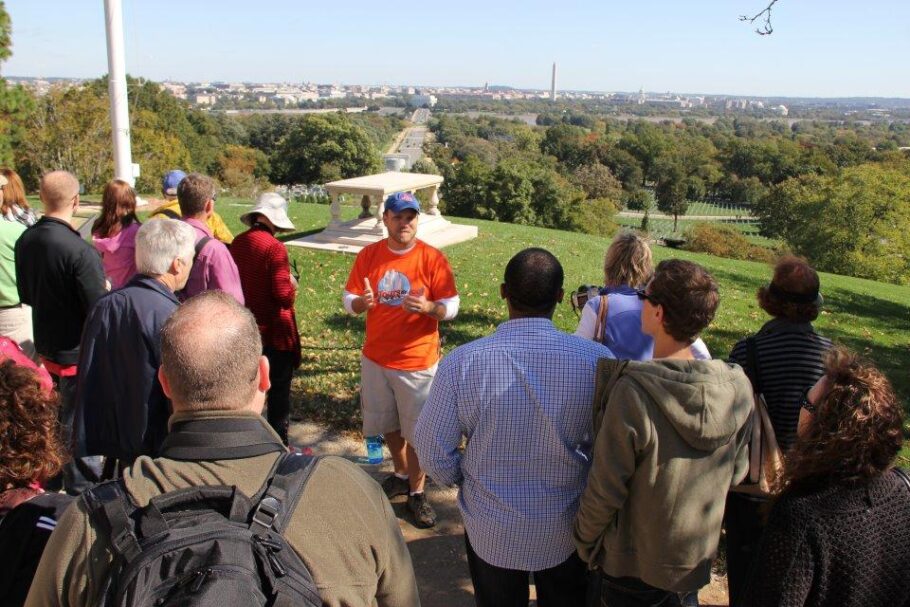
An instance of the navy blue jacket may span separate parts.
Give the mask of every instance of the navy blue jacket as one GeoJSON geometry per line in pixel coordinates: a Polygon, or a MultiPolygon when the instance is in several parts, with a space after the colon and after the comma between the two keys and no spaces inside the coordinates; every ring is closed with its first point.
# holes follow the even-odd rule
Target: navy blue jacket
{"type": "Polygon", "coordinates": [[[79,376],[76,398],[78,450],[82,455],[104,455],[129,462],[141,455],[156,456],[167,432],[170,404],[163,391],[156,375],[161,362],[160,345],[160,329],[179,304],[178,299],[164,284],[149,276],[137,274],[124,287],[101,298],[92,309],[86,322],[80,349],[79,376]]]}

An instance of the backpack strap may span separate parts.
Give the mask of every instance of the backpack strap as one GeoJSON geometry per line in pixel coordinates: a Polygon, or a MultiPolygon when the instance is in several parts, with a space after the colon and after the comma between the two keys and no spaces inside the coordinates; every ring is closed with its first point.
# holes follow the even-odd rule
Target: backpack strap
{"type": "Polygon", "coordinates": [[[759,394],[763,394],[760,368],[758,364],[757,345],[754,336],[746,338],[747,369],[746,370],[755,392],[759,394]]]}
{"type": "Polygon", "coordinates": [[[165,215],[167,217],[172,219],[181,220],[182,218],[180,214],[171,209],[165,208],[166,209],[161,209],[155,212],[155,214],[165,215]]]}
{"type": "Polygon", "coordinates": [[[267,482],[268,487],[264,495],[255,508],[250,525],[251,532],[263,535],[273,529],[279,534],[283,536],[290,518],[311,475],[320,457],[309,456],[293,453],[287,453],[281,456],[275,473],[267,482]]]}
{"type": "Polygon", "coordinates": [[[602,344],[604,344],[606,329],[606,322],[609,303],[608,295],[599,295],[600,300],[594,335],[594,339],[602,344]]]}
{"type": "Polygon", "coordinates": [[[207,244],[214,238],[206,235],[201,238],[195,245],[194,249],[195,251],[193,261],[194,265],[198,257],[207,244]]]}
{"type": "Polygon", "coordinates": [[[84,493],[82,498],[85,502],[89,512],[90,518],[109,533],[111,545],[115,553],[129,563],[141,553],[141,549],[138,539],[135,534],[131,517],[136,508],[126,493],[122,480],[116,480],[99,484],[84,493]]]}
{"type": "Polygon", "coordinates": [[[905,470],[899,467],[894,467],[893,471],[903,482],[907,487],[910,491],[910,474],[905,470]]]}

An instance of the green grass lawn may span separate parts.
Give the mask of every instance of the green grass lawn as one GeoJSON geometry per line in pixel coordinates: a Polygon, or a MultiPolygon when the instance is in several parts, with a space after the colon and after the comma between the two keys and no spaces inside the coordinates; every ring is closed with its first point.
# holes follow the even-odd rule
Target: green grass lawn
{"type": "MultiPolygon", "coordinates": [[[[778,240],[765,237],[760,234],[760,224],[756,221],[738,220],[731,216],[728,220],[723,220],[723,225],[731,226],[745,236],[746,240],[753,244],[772,249],[782,243],[778,240]]],[[[673,218],[650,216],[649,221],[649,231],[654,238],[660,238],[673,234],[673,218]]],[[[641,225],[642,219],[638,217],[617,216],[614,217],[614,221],[621,226],[638,229],[641,225]]],[[[677,233],[683,233],[696,223],[704,223],[704,220],[692,220],[682,217],[678,220],[677,233]]]]}
{"type": "MultiPolygon", "coordinates": [[[[357,429],[361,423],[358,401],[359,353],[364,331],[364,319],[344,314],[340,297],[354,256],[288,246],[290,257],[302,274],[296,308],[303,345],[303,363],[294,380],[295,418],[324,422],[341,429],[357,429]]],[[[581,284],[602,284],[602,258],[610,240],[576,233],[460,218],[454,221],[479,226],[479,238],[444,249],[454,270],[462,302],[458,319],[441,325],[445,351],[488,334],[507,317],[505,307],[497,294],[505,264],[512,255],[525,247],[540,246],[551,250],[565,267],[567,292],[581,284]]],[[[869,356],[888,374],[906,406],[910,392],[907,370],[910,359],[910,288],[829,274],[820,276],[827,306],[816,324],[819,332],[869,356]]],[[[724,358],[738,339],[756,331],[768,318],[755,302],[755,290],[769,279],[769,268],[763,264],[726,259],[654,246],[656,260],[680,256],[708,267],[721,286],[722,302],[716,319],[703,336],[713,355],[724,358]]],[[[302,234],[322,229],[330,219],[328,206],[293,203],[289,214],[302,234]]],[[[250,201],[218,198],[217,209],[234,232],[244,229],[238,217],[249,208],[250,201]]],[[[567,300],[557,310],[553,322],[564,331],[574,331],[577,321],[567,300]]],[[[359,211],[359,205],[343,206],[343,218],[353,218],[359,211]]]]}

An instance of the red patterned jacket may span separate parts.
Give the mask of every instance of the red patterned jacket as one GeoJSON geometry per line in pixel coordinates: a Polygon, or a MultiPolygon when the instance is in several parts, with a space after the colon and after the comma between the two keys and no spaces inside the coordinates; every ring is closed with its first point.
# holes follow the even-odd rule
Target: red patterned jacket
{"type": "Polygon", "coordinates": [[[297,355],[297,365],[300,357],[300,342],[294,308],[296,290],[291,281],[288,255],[284,244],[277,240],[267,227],[257,224],[236,237],[229,248],[238,268],[246,306],[251,310],[256,319],[262,338],[263,346],[282,351],[294,351],[297,355]]]}

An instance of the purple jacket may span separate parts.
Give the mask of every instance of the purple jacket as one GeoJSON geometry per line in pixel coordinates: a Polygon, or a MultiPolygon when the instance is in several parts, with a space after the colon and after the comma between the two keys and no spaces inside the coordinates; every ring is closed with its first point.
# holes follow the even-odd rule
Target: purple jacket
{"type": "Polygon", "coordinates": [[[196,230],[196,242],[207,236],[211,238],[197,256],[182,294],[183,300],[205,291],[212,290],[221,290],[233,296],[241,305],[245,303],[238,270],[233,258],[225,245],[213,237],[212,233],[206,224],[195,219],[190,218],[184,220],[196,230]]]}
{"type": "Polygon", "coordinates": [[[106,238],[102,238],[93,234],[92,240],[95,247],[102,255],[102,262],[105,273],[110,278],[112,290],[118,289],[125,285],[136,272],[135,253],[135,244],[136,234],[140,226],[138,223],[132,223],[114,236],[106,238]]]}

